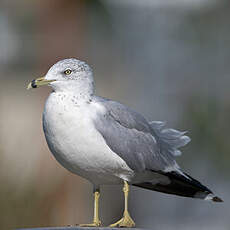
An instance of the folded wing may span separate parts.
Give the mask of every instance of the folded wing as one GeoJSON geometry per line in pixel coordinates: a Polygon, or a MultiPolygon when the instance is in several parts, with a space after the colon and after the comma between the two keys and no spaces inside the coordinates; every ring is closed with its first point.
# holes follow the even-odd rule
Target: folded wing
{"type": "Polygon", "coordinates": [[[99,131],[104,138],[108,146],[126,162],[129,167],[138,172],[146,170],[163,171],[167,171],[168,169],[177,170],[180,169],[175,160],[175,156],[180,151],[176,149],[189,141],[181,132],[174,130],[167,129],[162,131],[162,124],[154,122],[148,123],[146,119],[143,116],[127,107],[117,102],[101,98],[97,98],[98,101],[106,110],[105,114],[97,115],[99,116],[95,122],[96,129],[99,131]]]}

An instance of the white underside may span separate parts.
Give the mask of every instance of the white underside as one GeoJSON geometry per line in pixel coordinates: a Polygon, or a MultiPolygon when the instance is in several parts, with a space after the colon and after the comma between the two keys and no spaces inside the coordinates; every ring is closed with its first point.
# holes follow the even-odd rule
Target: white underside
{"type": "Polygon", "coordinates": [[[95,185],[108,184],[121,184],[123,179],[135,183],[156,179],[156,183],[159,182],[159,177],[150,172],[136,173],[127,165],[125,161],[121,158],[108,147],[104,139],[101,135],[95,128],[93,122],[99,113],[104,113],[104,108],[95,102],[88,103],[79,101],[79,99],[75,100],[72,95],[68,95],[63,93],[52,93],[47,100],[43,114],[44,130],[47,142],[52,153],[60,164],[70,171],[90,181],[95,185]]]}
{"type": "Polygon", "coordinates": [[[112,151],[110,149],[106,144],[103,138],[95,128],[93,122],[98,112],[103,113],[103,109],[93,102],[89,103],[81,102],[78,99],[78,104],[75,104],[74,100],[70,100],[73,96],[59,93],[52,93],[47,100],[43,116],[44,128],[46,139],[51,151],[59,163],[72,172],[89,180],[95,184],[108,184],[121,183],[122,179],[129,180],[133,177],[134,173],[120,157],[112,151]]]}

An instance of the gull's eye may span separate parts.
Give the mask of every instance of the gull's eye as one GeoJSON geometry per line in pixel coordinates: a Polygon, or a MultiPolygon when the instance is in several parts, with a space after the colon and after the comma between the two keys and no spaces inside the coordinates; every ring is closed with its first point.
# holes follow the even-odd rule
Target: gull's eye
{"type": "Polygon", "coordinates": [[[64,72],[65,75],[70,75],[72,72],[72,70],[70,69],[66,69],[64,72]]]}

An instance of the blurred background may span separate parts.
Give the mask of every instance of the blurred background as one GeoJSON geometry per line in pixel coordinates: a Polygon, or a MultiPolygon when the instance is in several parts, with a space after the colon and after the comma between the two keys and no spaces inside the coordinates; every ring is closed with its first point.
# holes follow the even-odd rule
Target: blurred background
{"type": "MultiPolygon", "coordinates": [[[[158,230],[187,230],[221,230],[230,229],[230,200],[229,196],[230,184],[229,176],[230,148],[229,134],[230,126],[230,93],[229,89],[230,81],[230,2],[226,0],[106,0],[102,1],[80,0],[52,0],[26,1],[0,0],[0,166],[0,228],[5,230],[23,227],[56,226],[90,222],[93,214],[93,205],[92,186],[85,180],[70,173],[59,165],[49,151],[43,135],[41,120],[44,102],[51,89],[45,87],[38,90],[27,91],[26,86],[30,80],[45,74],[49,67],[61,58],[74,57],[85,61],[93,67],[97,94],[117,100],[144,114],[148,120],[162,120],[168,122],[168,126],[182,130],[188,130],[193,142],[183,148],[183,155],[177,159],[183,169],[209,187],[226,202],[220,204],[162,194],[133,187],[130,196],[130,208],[132,216],[136,221],[137,226],[158,230]]],[[[100,212],[105,225],[112,223],[122,216],[123,209],[123,197],[120,186],[104,186],[102,190],[100,212]]]]}

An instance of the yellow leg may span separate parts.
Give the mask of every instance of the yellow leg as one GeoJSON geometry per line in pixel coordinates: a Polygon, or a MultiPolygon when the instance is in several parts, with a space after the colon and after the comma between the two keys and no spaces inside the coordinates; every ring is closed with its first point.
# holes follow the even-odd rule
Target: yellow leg
{"type": "Polygon", "coordinates": [[[78,226],[83,227],[97,227],[101,226],[101,221],[99,219],[99,200],[100,194],[99,190],[96,190],[94,193],[94,214],[93,223],[89,224],[81,224],[78,226]]]}
{"type": "Polygon", "coordinates": [[[135,226],[135,222],[132,219],[128,211],[128,201],[129,187],[128,183],[125,181],[124,180],[124,185],[123,189],[125,200],[125,207],[124,211],[123,216],[120,220],[115,223],[110,225],[110,227],[133,227],[135,226]]]}

